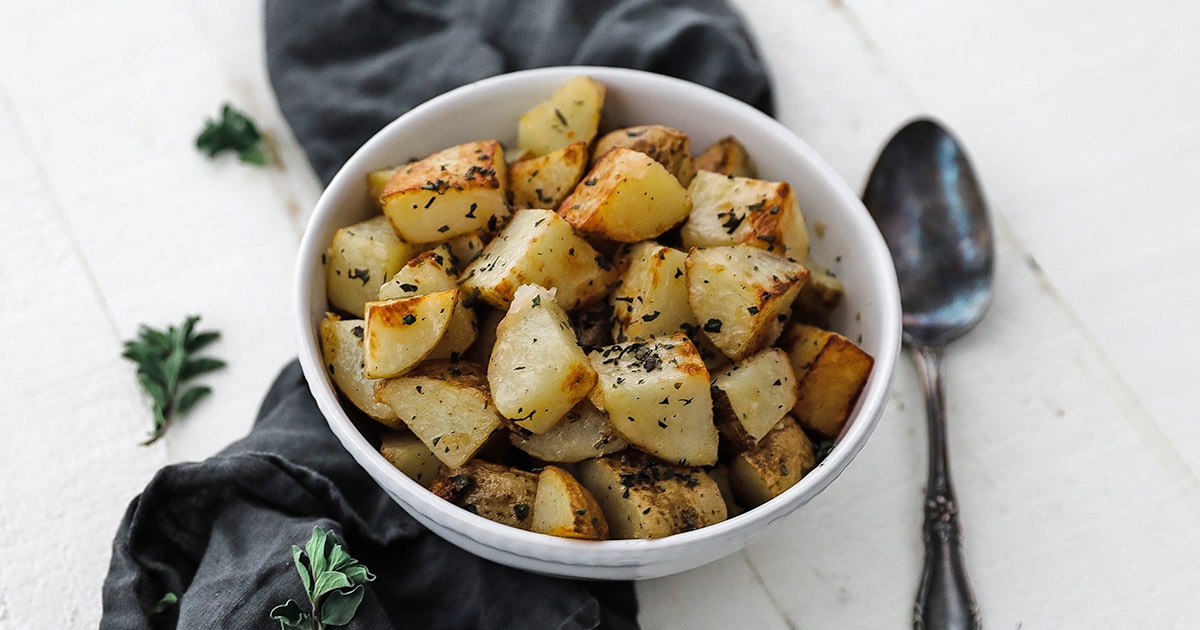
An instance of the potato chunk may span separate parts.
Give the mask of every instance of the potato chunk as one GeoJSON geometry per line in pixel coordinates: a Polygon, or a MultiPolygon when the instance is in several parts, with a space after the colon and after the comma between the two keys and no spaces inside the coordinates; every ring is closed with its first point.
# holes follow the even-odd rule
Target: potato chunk
{"type": "Polygon", "coordinates": [[[597,142],[592,154],[598,159],[613,148],[621,147],[644,153],[659,162],[673,174],[685,188],[695,175],[691,154],[690,138],[686,133],[674,128],[658,125],[644,125],[615,130],[603,136],[597,142]]]}
{"type": "Polygon", "coordinates": [[[797,386],[794,372],[788,354],[777,348],[768,348],[718,373],[712,381],[715,423],[719,431],[739,449],[750,449],[773,428],[781,418],[792,410],[797,398],[797,386]]]}
{"type": "Polygon", "coordinates": [[[402,426],[389,406],[374,400],[375,379],[367,378],[364,374],[364,359],[363,340],[365,329],[365,320],[341,320],[337,315],[329,314],[319,324],[323,358],[333,383],[352,404],[373,419],[393,427],[402,426]]]}
{"type": "Polygon", "coordinates": [[[631,444],[666,461],[689,465],[711,465],[717,460],[718,432],[713,423],[713,411],[708,372],[694,345],[682,332],[673,336],[596,348],[587,354],[599,377],[595,393],[614,428],[631,444]]]}
{"type": "MultiPolygon", "coordinates": [[[[379,300],[392,300],[457,289],[453,258],[448,244],[442,244],[417,256],[411,260],[394,275],[391,280],[380,287],[379,300]]],[[[460,304],[456,301],[453,313],[441,338],[424,359],[448,359],[461,354],[472,345],[478,335],[478,323],[475,311],[460,304]]]]}
{"type": "Polygon", "coordinates": [[[338,309],[359,318],[363,317],[365,303],[376,299],[379,287],[410,259],[416,252],[415,246],[401,239],[384,216],[380,216],[337,230],[323,257],[326,273],[326,289],[328,302],[338,309]]]}
{"type": "Polygon", "coordinates": [[[368,195],[377,209],[382,210],[383,206],[381,198],[387,183],[398,168],[398,167],[382,169],[369,172],[366,177],[368,191],[368,195]]]}
{"type": "Polygon", "coordinates": [[[794,302],[792,316],[794,320],[822,327],[827,327],[832,314],[840,302],[844,292],[841,282],[832,272],[824,268],[813,265],[811,259],[806,264],[810,270],[810,277],[794,302]]]}
{"type": "Polygon", "coordinates": [[[538,474],[479,460],[475,460],[448,471],[434,481],[430,488],[434,494],[456,505],[493,521],[529,531],[533,522],[532,513],[538,486],[538,474]]]}
{"type": "Polygon", "coordinates": [[[613,428],[606,413],[600,411],[587,399],[581,401],[547,432],[541,435],[528,432],[513,432],[509,435],[511,443],[517,448],[542,461],[560,463],[573,463],[617,452],[627,448],[628,444],[613,428]]]}
{"type": "Polygon", "coordinates": [[[508,214],[507,195],[507,167],[501,146],[495,139],[458,145],[435,153],[421,160],[399,167],[388,182],[381,196],[384,212],[396,230],[405,240],[415,243],[434,242],[494,226],[508,214]]]}
{"type": "Polygon", "coordinates": [[[603,297],[616,277],[616,272],[608,261],[572,229],[568,223],[552,211],[541,209],[525,209],[516,212],[509,223],[498,236],[489,243],[482,254],[464,270],[460,283],[466,291],[479,290],[481,298],[499,309],[507,310],[519,285],[533,284],[557,289],[556,301],[567,311],[590,305],[603,297]]]}
{"type": "Polygon", "coordinates": [[[513,207],[517,209],[530,208],[555,209],[560,204],[579,182],[588,166],[588,154],[586,142],[576,142],[542,156],[520,161],[510,166],[509,170],[510,186],[513,207]]]}
{"type": "Polygon", "coordinates": [[[385,378],[401,375],[426,358],[438,344],[447,330],[457,303],[458,289],[444,291],[405,298],[367,303],[364,345],[365,361],[364,374],[369,378],[385,378]]]}
{"type": "Polygon", "coordinates": [[[786,256],[802,263],[806,260],[809,247],[808,233],[793,190],[787,182],[778,182],[738,177],[730,177],[707,171],[700,171],[687,189],[694,205],[681,231],[682,242],[686,248],[722,245],[747,244],[786,256]]]}
{"type": "Polygon", "coordinates": [[[735,456],[729,465],[730,483],[736,498],[745,508],[753,508],[777,496],[794,485],[817,464],[813,445],[799,425],[789,416],[785,416],[756,446],[735,456]]]}
{"type": "Polygon", "coordinates": [[[384,434],[381,438],[380,452],[386,460],[410,478],[428,489],[440,472],[442,463],[418,437],[408,431],[394,431],[384,434]]]}
{"type": "Polygon", "coordinates": [[[644,153],[618,147],[604,154],[558,209],[559,214],[585,235],[626,243],[655,238],[687,217],[692,205],[688,192],[664,166],[644,153]]]}
{"type": "Polygon", "coordinates": [[[495,410],[491,402],[483,369],[476,364],[430,361],[422,364],[404,376],[383,381],[376,385],[375,399],[391,407],[401,421],[447,466],[458,467],[473,457],[495,430],[502,426],[504,420],[495,410]]]}
{"type": "Polygon", "coordinates": [[[779,336],[788,317],[789,307],[808,278],[809,271],[801,264],[749,245],[734,245],[690,250],[686,260],[689,302],[704,332],[717,348],[734,361],[739,361],[773,343],[779,336]]]}
{"type": "Polygon", "coordinates": [[[579,480],[594,496],[603,510],[612,539],[651,539],[694,530],[723,521],[727,518],[727,508],[715,481],[700,468],[667,465],[647,457],[625,456],[610,456],[579,463],[579,480]]]}
{"type": "Polygon", "coordinates": [[[836,438],[840,434],[862,391],[873,367],[875,359],[841,334],[808,325],[796,323],[789,325],[781,345],[786,349],[797,375],[798,397],[792,413],[805,429],[826,438],[836,438]]]}
{"type": "Polygon", "coordinates": [[[594,387],[597,376],[579,344],[565,312],[555,301],[554,291],[535,285],[522,285],[517,289],[507,314],[497,327],[495,343],[488,366],[488,380],[493,399],[498,410],[518,427],[539,434],[546,433],[594,387]]]}
{"type": "Polygon", "coordinates": [[[729,175],[741,177],[757,177],[757,170],[744,146],[734,136],[726,136],[711,145],[694,158],[693,163],[695,169],[711,171],[724,175],[729,175]]]}
{"type": "Polygon", "coordinates": [[[533,512],[532,531],[562,537],[595,540],[606,540],[609,535],[608,525],[601,507],[593,495],[567,471],[555,466],[545,466],[539,474],[533,512]]]}
{"type": "Polygon", "coordinates": [[[522,115],[518,122],[517,145],[519,150],[528,152],[529,158],[544,155],[578,141],[590,144],[595,137],[599,126],[607,88],[590,77],[578,76],[566,81],[547,99],[540,102],[522,115]]]}
{"type": "Polygon", "coordinates": [[[669,335],[685,330],[694,330],[698,323],[689,303],[686,277],[686,256],[684,252],[649,241],[645,241],[632,246],[622,255],[617,267],[624,269],[618,285],[609,296],[612,312],[612,337],[617,342],[669,335]]]}

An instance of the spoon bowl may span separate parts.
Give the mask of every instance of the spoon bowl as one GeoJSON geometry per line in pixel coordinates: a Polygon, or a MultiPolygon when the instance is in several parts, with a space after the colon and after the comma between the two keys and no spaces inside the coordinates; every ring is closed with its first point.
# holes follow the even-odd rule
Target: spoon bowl
{"type": "Polygon", "coordinates": [[[976,629],[982,625],[963,559],[957,503],[950,478],[941,367],[944,346],[976,326],[991,302],[994,261],[992,230],[986,204],[971,165],[956,139],[936,122],[922,118],[903,127],[882,150],[864,192],[863,201],[882,233],[895,264],[901,295],[903,338],[912,351],[927,408],[929,455],[924,524],[925,562],[914,608],[914,626],[918,629],[976,629]]]}
{"type": "Polygon", "coordinates": [[[896,268],[902,300],[904,339],[909,344],[944,345],[965,333],[981,319],[992,299],[993,239],[986,204],[970,162],[954,137],[936,122],[922,118],[903,127],[881,152],[864,194],[864,201],[886,240],[896,268]]]}

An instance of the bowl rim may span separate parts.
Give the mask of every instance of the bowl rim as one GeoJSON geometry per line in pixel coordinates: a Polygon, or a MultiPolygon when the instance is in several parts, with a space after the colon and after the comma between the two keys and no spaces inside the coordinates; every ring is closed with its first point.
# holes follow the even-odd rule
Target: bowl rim
{"type": "Polygon", "coordinates": [[[412,516],[458,546],[501,563],[530,568],[522,558],[535,560],[533,570],[573,577],[595,577],[607,569],[604,580],[646,576],[634,569],[658,561],[682,560],[705,549],[710,541],[735,536],[738,549],[820,493],[840,475],[865,444],[882,415],[901,345],[900,301],[894,268],[884,240],[856,194],[821,156],[786,126],[742,101],[692,82],[640,70],[594,66],[561,66],[512,72],[479,80],[439,95],[402,114],[370,138],[343,165],[322,192],[307,223],[299,246],[294,279],[295,321],[300,363],[315,400],[338,441],[378,484],[412,516]],[[821,463],[796,484],[771,501],[717,524],[658,539],[588,541],[560,538],[503,525],[468,512],[436,496],[392,466],[352,424],[323,368],[317,323],[313,318],[311,288],[320,266],[316,262],[327,245],[317,228],[339,213],[335,191],[360,183],[373,157],[411,122],[438,110],[446,104],[514,83],[562,80],[581,74],[591,75],[599,81],[637,92],[638,88],[668,89],[680,98],[698,98],[717,109],[780,135],[852,212],[838,219],[854,223],[852,231],[870,241],[855,254],[867,256],[866,269],[884,279],[871,309],[880,311],[879,346],[872,374],[837,445],[821,463]],[[454,537],[437,530],[436,525],[451,531],[454,537]]]}

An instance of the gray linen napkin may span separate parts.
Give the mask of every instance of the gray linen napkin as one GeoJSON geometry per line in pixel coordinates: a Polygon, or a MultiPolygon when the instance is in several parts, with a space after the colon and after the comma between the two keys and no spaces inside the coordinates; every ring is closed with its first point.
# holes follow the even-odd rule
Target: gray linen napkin
{"type": "MultiPolygon", "coordinates": [[[[377,574],[349,628],[512,628],[517,629],[636,628],[637,605],[632,585],[548,578],[504,567],[468,554],[425,530],[383,493],[337,442],[313,401],[297,362],[285,367],[266,396],[251,433],[207,461],[166,466],[131,503],[114,540],[111,565],[104,585],[102,628],[271,628],[270,609],[290,599],[306,603],[303,587],[292,565],[291,545],[304,545],[315,524],[333,530],[349,552],[377,574]],[[156,614],[151,607],[167,592],[179,595],[179,602],[156,614]]],[[[721,90],[771,113],[771,94],[767,76],[737,17],[721,0],[445,0],[266,0],[267,64],[279,104],[320,178],[326,182],[361,143],[402,112],[449,89],[502,72],[548,65],[602,65],[638,68],[687,79],[721,90]]]]}

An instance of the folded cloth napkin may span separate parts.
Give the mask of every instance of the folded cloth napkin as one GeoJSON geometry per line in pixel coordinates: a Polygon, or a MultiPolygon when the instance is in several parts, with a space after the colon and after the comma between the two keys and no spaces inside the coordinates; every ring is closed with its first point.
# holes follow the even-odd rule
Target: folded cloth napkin
{"type": "Polygon", "coordinates": [[[721,0],[344,0],[267,0],[267,65],[281,108],[319,177],[326,183],[357,148],[383,126],[412,107],[456,87],[500,73],[553,65],[589,65],[635,68],[686,79],[724,92],[772,114],[772,95],[767,74],[737,15],[721,0]]]}
{"type": "MultiPolygon", "coordinates": [[[[203,462],[172,465],[161,470],[129,507],[115,538],[111,566],[104,584],[102,628],[270,628],[269,610],[291,598],[304,606],[308,599],[292,562],[291,545],[303,546],[316,525],[333,531],[349,553],[376,573],[349,628],[519,628],[636,628],[637,603],[630,582],[584,582],[540,576],[501,566],[468,554],[425,530],[383,493],[337,442],[312,399],[297,362],[285,367],[266,396],[251,434],[203,462]],[[179,600],[155,613],[155,604],[170,592],[179,600]]],[[[321,179],[326,182],[363,141],[402,112],[449,89],[493,74],[531,67],[566,64],[622,66],[650,70],[706,84],[770,112],[771,94],[767,76],[736,15],[720,0],[343,0],[266,0],[267,62],[281,108],[321,179]]]]}

